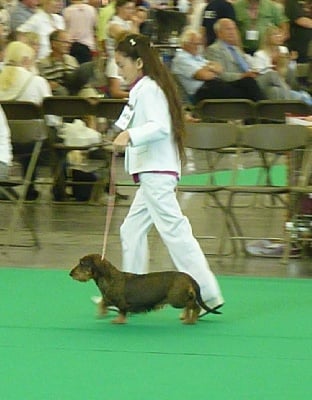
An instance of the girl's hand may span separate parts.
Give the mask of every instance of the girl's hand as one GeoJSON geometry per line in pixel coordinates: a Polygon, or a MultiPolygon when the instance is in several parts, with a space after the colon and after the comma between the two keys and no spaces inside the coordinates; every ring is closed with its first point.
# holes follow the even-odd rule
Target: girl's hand
{"type": "Polygon", "coordinates": [[[130,136],[128,131],[124,131],[120,132],[113,142],[113,146],[115,151],[120,151],[120,149],[121,147],[123,151],[126,146],[127,146],[130,140],[130,136]]]}

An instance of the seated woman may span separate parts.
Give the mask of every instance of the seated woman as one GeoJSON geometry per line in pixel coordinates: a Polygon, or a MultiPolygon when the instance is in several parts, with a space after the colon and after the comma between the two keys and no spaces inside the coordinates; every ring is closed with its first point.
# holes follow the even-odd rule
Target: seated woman
{"type": "Polygon", "coordinates": [[[266,71],[274,70],[278,72],[283,82],[284,90],[279,92],[285,100],[299,100],[311,105],[312,103],[312,99],[309,93],[303,90],[300,90],[296,75],[297,71],[297,66],[296,62],[297,54],[296,52],[289,52],[288,48],[283,45],[284,41],[284,36],[282,30],[275,26],[269,26],[263,35],[259,50],[254,53],[253,60],[254,68],[261,74],[268,72],[266,71]]]}
{"type": "MultiPolygon", "coordinates": [[[[44,97],[51,96],[51,90],[49,84],[44,78],[33,73],[33,71],[35,60],[35,53],[33,49],[26,44],[19,41],[14,41],[9,43],[5,51],[3,68],[0,74],[0,100],[10,100],[29,101],[39,105],[42,103],[44,97]]],[[[30,184],[26,198],[29,200],[34,200],[38,198],[39,193],[35,188],[33,184],[30,184]]],[[[24,175],[26,172],[29,161],[29,157],[24,157],[21,161],[24,175]]]]}

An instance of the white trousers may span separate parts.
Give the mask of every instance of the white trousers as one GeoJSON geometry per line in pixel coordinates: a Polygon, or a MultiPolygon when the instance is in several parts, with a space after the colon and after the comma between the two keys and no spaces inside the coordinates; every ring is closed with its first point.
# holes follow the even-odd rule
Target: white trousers
{"type": "Polygon", "coordinates": [[[187,218],[182,213],[175,192],[177,181],[175,177],[168,174],[152,173],[141,173],[140,178],[140,186],[136,193],[134,200],[126,217],[120,229],[121,241],[123,253],[123,271],[141,274],[147,272],[149,255],[147,235],[154,224],[168,250],[174,264],[178,271],[185,272],[191,275],[198,283],[200,287],[202,298],[208,306],[213,307],[223,302],[221,292],[217,281],[209,266],[206,258],[192,232],[191,226],[187,218]]]}

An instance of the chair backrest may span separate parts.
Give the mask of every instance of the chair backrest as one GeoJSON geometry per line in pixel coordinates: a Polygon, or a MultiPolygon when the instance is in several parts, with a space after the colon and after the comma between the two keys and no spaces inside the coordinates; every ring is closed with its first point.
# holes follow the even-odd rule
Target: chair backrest
{"type": "Polygon", "coordinates": [[[312,109],[309,105],[301,101],[291,100],[261,100],[256,103],[256,107],[257,123],[285,123],[285,117],[288,112],[295,115],[311,115],[312,109]]]}
{"type": "Polygon", "coordinates": [[[122,112],[123,108],[127,103],[127,99],[115,99],[106,98],[99,100],[95,105],[95,116],[98,117],[104,117],[111,120],[116,120],[122,112]]]}
{"type": "Polygon", "coordinates": [[[309,141],[310,131],[306,126],[297,125],[275,124],[257,124],[249,126],[241,127],[242,132],[240,145],[253,148],[260,151],[269,152],[285,152],[306,147],[309,141]]]}
{"type": "Polygon", "coordinates": [[[48,138],[48,133],[46,125],[44,119],[35,119],[33,120],[8,120],[8,124],[11,132],[11,140],[12,144],[23,144],[35,142],[44,140],[48,138]]]}
{"type": "Polygon", "coordinates": [[[85,116],[94,114],[94,109],[92,104],[87,98],[76,96],[52,96],[44,98],[42,106],[44,115],[54,115],[62,117],[75,118],[80,118],[85,116]]]}
{"type": "Polygon", "coordinates": [[[0,102],[3,109],[8,120],[25,120],[38,119],[42,118],[42,111],[41,107],[31,102],[25,101],[18,101],[12,100],[10,101],[2,101],[0,102]]]}
{"type": "Polygon", "coordinates": [[[223,148],[235,147],[237,143],[239,134],[239,129],[237,125],[226,123],[204,123],[186,123],[186,132],[185,147],[202,150],[219,150],[223,148]]]}
{"type": "Polygon", "coordinates": [[[239,120],[243,121],[243,123],[247,121],[251,123],[255,122],[256,113],[255,110],[255,104],[253,101],[246,99],[205,99],[196,104],[194,110],[194,115],[198,116],[202,121],[209,122],[223,122],[239,120]]]}
{"type": "Polygon", "coordinates": [[[2,101],[1,104],[7,118],[11,133],[11,141],[13,144],[18,143],[29,143],[40,140],[46,139],[48,135],[47,130],[43,116],[41,107],[32,102],[18,101],[2,101]]]}

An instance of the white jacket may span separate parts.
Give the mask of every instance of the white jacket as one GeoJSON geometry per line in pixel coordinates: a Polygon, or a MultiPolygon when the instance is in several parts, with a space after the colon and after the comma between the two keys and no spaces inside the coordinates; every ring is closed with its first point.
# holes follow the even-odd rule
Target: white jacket
{"type": "Polygon", "coordinates": [[[129,100],[128,104],[132,107],[134,113],[127,129],[130,135],[131,141],[126,149],[125,162],[125,170],[131,174],[143,172],[160,171],[175,171],[180,177],[181,171],[181,164],[176,143],[174,142],[171,123],[171,118],[166,97],[161,89],[154,80],[146,76],[139,80],[129,93],[129,100]]]}

